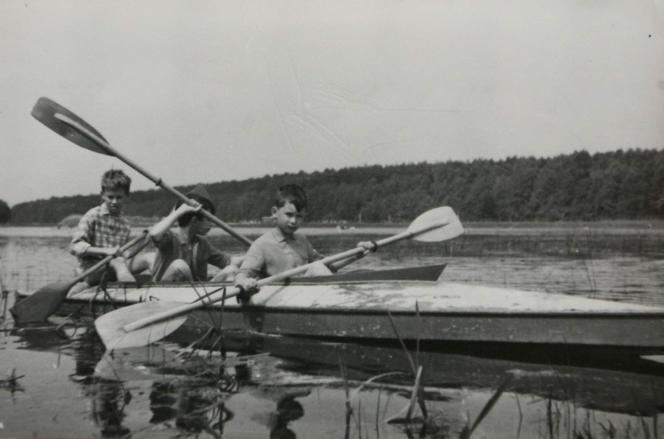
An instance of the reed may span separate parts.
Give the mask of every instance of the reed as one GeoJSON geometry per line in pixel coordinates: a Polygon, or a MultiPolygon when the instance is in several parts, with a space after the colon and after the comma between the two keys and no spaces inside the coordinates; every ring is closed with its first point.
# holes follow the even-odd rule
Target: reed
{"type": "Polygon", "coordinates": [[[344,363],[340,353],[337,351],[338,358],[341,377],[345,394],[345,423],[344,438],[350,438],[350,422],[353,413],[352,406],[350,402],[350,395],[346,367],[344,363]]]}
{"type": "Polygon", "coordinates": [[[419,365],[419,344],[421,328],[421,321],[418,302],[416,300],[415,307],[418,325],[418,329],[416,339],[416,347],[415,360],[408,350],[403,339],[400,335],[390,311],[388,309],[387,313],[391,326],[404,352],[408,359],[411,371],[415,379],[415,383],[412,394],[411,401],[406,416],[406,420],[410,421],[415,401],[418,403],[424,419],[428,418],[428,411],[423,396],[423,392],[421,383],[422,369],[419,365]]]}
{"type": "Polygon", "coordinates": [[[5,290],[4,290],[0,279],[0,289],[2,292],[2,310],[3,308],[2,315],[2,319],[3,323],[6,320],[8,303],[9,291],[5,290]]]}
{"type": "Polygon", "coordinates": [[[0,388],[7,388],[12,394],[16,391],[21,391],[23,390],[18,381],[18,380],[26,376],[24,375],[16,375],[16,369],[12,368],[10,375],[5,379],[0,379],[0,388]]]}
{"type": "Polygon", "coordinates": [[[631,420],[627,420],[621,425],[616,423],[610,417],[603,422],[597,419],[598,413],[590,409],[584,409],[579,417],[575,403],[567,401],[557,401],[548,397],[545,402],[546,406],[542,429],[539,433],[539,437],[549,439],[557,439],[563,437],[570,439],[654,439],[660,437],[657,425],[657,414],[653,415],[649,426],[646,417],[637,416],[634,424],[631,420]]]}
{"type": "Polygon", "coordinates": [[[416,364],[411,354],[407,348],[403,338],[400,335],[397,328],[391,313],[389,309],[387,311],[387,315],[389,319],[392,328],[399,342],[401,347],[405,354],[408,360],[413,376],[415,376],[417,372],[416,364]]]}
{"type": "MultiPolygon", "coordinates": [[[[411,391],[411,396],[407,405],[398,413],[392,416],[385,421],[388,423],[410,423],[415,421],[413,416],[415,404],[420,401],[422,392],[421,387],[422,367],[419,366],[416,373],[414,385],[411,391]],[[401,417],[405,411],[405,417],[401,417]]],[[[424,422],[427,418],[427,411],[422,411],[422,418],[418,421],[424,422]]],[[[423,407],[421,403],[419,407],[423,407]]]]}
{"type": "Polygon", "coordinates": [[[484,419],[491,411],[500,397],[504,392],[509,384],[512,382],[513,376],[512,374],[506,374],[498,387],[492,396],[487,402],[471,426],[469,421],[460,434],[460,439],[470,439],[473,433],[484,419]]]}
{"type": "Polygon", "coordinates": [[[517,426],[516,439],[520,438],[521,431],[523,423],[523,413],[518,394],[515,394],[515,399],[518,412],[518,422],[517,426]]]}

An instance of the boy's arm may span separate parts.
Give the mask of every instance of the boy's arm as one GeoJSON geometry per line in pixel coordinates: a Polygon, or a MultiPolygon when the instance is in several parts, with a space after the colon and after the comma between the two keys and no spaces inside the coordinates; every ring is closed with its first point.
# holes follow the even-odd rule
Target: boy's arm
{"type": "Polygon", "coordinates": [[[90,240],[92,232],[92,227],[91,220],[87,213],[78,222],[77,228],[72,238],[69,248],[70,253],[75,256],[80,257],[84,255],[87,249],[91,247],[90,240]]]}
{"type": "Polygon", "coordinates": [[[212,281],[224,281],[233,280],[239,271],[239,268],[244,257],[238,256],[230,256],[223,253],[218,250],[213,248],[215,250],[221,254],[221,257],[211,253],[208,263],[209,263],[222,269],[211,278],[212,281]]]}
{"type": "MultiPolygon", "coordinates": [[[[209,249],[208,263],[215,266],[219,268],[223,268],[229,265],[233,264],[234,259],[225,253],[208,243],[209,249]]],[[[237,265],[239,268],[239,262],[233,265],[237,265]]]]}
{"type": "Polygon", "coordinates": [[[171,211],[172,212],[154,225],[149,231],[150,238],[154,241],[160,241],[164,235],[174,224],[178,218],[187,213],[192,212],[197,212],[201,207],[200,203],[195,207],[189,205],[189,204],[184,203],[176,209],[171,211]]]}
{"type": "Polygon", "coordinates": [[[115,254],[119,248],[115,247],[110,248],[100,247],[96,247],[91,244],[94,231],[93,216],[88,213],[86,213],[81,219],[73,236],[69,249],[70,253],[78,257],[93,256],[101,256],[103,257],[115,254]]]}
{"type": "MultiPolygon", "coordinates": [[[[360,247],[364,250],[363,252],[350,257],[327,265],[328,269],[333,273],[335,273],[344,267],[362,258],[371,252],[375,251],[377,247],[374,241],[361,241],[356,244],[356,247],[360,247]]],[[[323,256],[319,254],[316,250],[312,248],[314,257],[315,257],[314,261],[322,258],[323,256]]]]}
{"type": "Polygon", "coordinates": [[[264,267],[264,259],[256,240],[251,246],[242,260],[239,273],[235,276],[234,284],[247,292],[253,292],[257,290],[256,283],[264,267]]]}
{"type": "Polygon", "coordinates": [[[319,253],[312,245],[309,240],[306,236],[302,235],[303,238],[306,246],[307,254],[307,263],[309,263],[314,262],[318,260],[323,259],[324,256],[319,253]]]}

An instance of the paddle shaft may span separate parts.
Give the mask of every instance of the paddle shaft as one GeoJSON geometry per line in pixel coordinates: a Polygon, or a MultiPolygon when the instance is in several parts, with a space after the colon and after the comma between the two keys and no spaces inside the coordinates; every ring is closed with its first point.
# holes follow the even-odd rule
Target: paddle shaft
{"type": "Polygon", "coordinates": [[[80,275],[70,283],[74,284],[82,280],[83,280],[91,274],[95,272],[107,264],[120,253],[124,252],[142,240],[145,240],[146,234],[147,236],[147,231],[143,231],[143,233],[135,238],[131,240],[119,248],[116,255],[111,255],[107,256],[86,270],[80,275]]]}
{"type": "MultiPolygon", "coordinates": [[[[183,202],[193,206],[195,205],[192,200],[187,197],[179,191],[161,180],[163,179],[154,176],[146,170],[129,159],[119,152],[112,148],[108,142],[89,130],[81,124],[67,116],[59,113],[57,113],[53,116],[60,121],[71,126],[99,145],[99,147],[109,155],[116,157],[146,177],[158,186],[174,195],[183,202]]],[[[246,245],[250,246],[252,241],[236,232],[227,224],[211,213],[202,208],[199,212],[209,220],[246,245]]]]}
{"type": "MultiPolygon", "coordinates": [[[[233,287],[229,293],[228,291],[209,296],[205,302],[199,301],[188,304],[141,319],[126,325],[122,328],[125,332],[129,332],[185,314],[213,303],[235,297],[242,292],[238,287],[233,287]]],[[[284,280],[303,273],[313,264],[321,263],[326,265],[363,253],[367,250],[363,247],[357,247],[347,251],[326,257],[317,261],[305,265],[299,266],[275,275],[260,280],[256,283],[260,287],[275,282],[284,280]]],[[[445,220],[411,231],[408,230],[375,242],[376,249],[395,242],[413,237],[431,230],[446,226],[450,222],[445,220]]]]}

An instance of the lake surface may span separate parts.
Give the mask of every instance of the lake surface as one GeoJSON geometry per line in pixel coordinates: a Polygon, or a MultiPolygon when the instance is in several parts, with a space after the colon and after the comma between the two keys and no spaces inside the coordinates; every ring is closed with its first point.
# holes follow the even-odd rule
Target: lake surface
{"type": "MultiPolygon", "coordinates": [[[[423,369],[425,420],[416,406],[417,423],[398,422],[410,400],[414,381],[405,352],[394,348],[306,342],[270,337],[233,345],[229,342],[225,352],[193,351],[169,342],[109,355],[91,329],[91,322],[52,318],[52,323],[38,328],[14,328],[9,316],[3,319],[0,346],[0,437],[120,437],[328,438],[456,438],[475,421],[492,397],[498,397],[471,437],[509,438],[628,437],[662,437],[660,412],[664,412],[664,369],[655,362],[642,360],[618,361],[609,360],[580,365],[573,361],[553,363],[543,357],[507,358],[485,353],[421,352],[417,358],[423,369]]],[[[444,280],[571,294],[618,301],[664,306],[664,233],[661,229],[589,227],[564,228],[545,226],[525,228],[470,228],[464,236],[443,244],[400,242],[356,262],[351,268],[400,267],[447,262],[444,280]]],[[[72,279],[77,261],[66,252],[71,230],[44,228],[0,228],[0,273],[5,290],[32,290],[52,281],[72,279]]],[[[383,228],[342,231],[318,228],[305,230],[320,253],[330,254],[350,248],[359,240],[381,237],[398,230],[383,228]]],[[[216,233],[211,240],[234,254],[243,250],[229,237],[216,233]]],[[[248,227],[240,232],[254,236],[262,230],[248,227]]]]}

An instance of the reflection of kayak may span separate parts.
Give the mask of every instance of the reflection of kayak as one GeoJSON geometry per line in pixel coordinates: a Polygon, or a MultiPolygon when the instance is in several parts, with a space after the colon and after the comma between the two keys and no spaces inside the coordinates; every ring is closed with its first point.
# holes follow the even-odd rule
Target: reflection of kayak
{"type": "MultiPolygon", "coordinates": [[[[402,272],[398,277],[390,269],[362,274],[296,279],[285,285],[266,285],[244,306],[231,299],[224,307],[224,328],[274,334],[350,340],[355,339],[396,342],[395,330],[405,340],[420,340],[424,343],[466,343],[470,342],[526,344],[544,344],[634,350],[641,354],[660,352],[664,347],[664,308],[597,300],[568,295],[522,291],[510,289],[461,284],[432,280],[412,280],[402,272]]],[[[108,285],[104,294],[91,288],[67,300],[67,313],[77,308],[91,309],[99,315],[119,306],[150,300],[188,303],[197,299],[199,295],[221,288],[224,284],[166,285],[147,284],[140,287],[108,285]]],[[[208,329],[210,318],[219,319],[220,305],[216,304],[192,313],[185,326],[186,337],[196,337],[208,329]]]]}
{"type": "MultiPolygon", "coordinates": [[[[525,360],[486,358],[471,355],[443,352],[420,351],[417,357],[422,368],[422,382],[424,386],[447,387],[461,387],[477,389],[496,389],[508,374],[513,377],[505,391],[521,394],[535,395],[556,400],[573,402],[575,406],[602,411],[647,416],[664,412],[664,365],[648,365],[636,360],[621,370],[610,370],[599,367],[580,367],[576,365],[553,365],[539,362],[535,357],[525,360]]],[[[266,336],[258,341],[258,347],[274,356],[306,362],[305,370],[301,364],[294,365],[299,372],[312,372],[312,363],[323,367],[319,373],[337,375],[341,363],[346,367],[350,379],[365,381],[368,377],[388,372],[400,371],[408,373],[403,379],[404,385],[413,382],[409,361],[404,351],[398,348],[347,343],[330,343],[284,337],[266,336]]],[[[414,358],[416,352],[409,352],[414,358]]]]}
{"type": "MultiPolygon", "coordinates": [[[[493,391],[510,375],[511,379],[504,391],[520,395],[532,395],[548,399],[572,403],[574,407],[640,416],[651,416],[664,412],[664,365],[651,364],[638,359],[620,364],[616,369],[604,368],[600,363],[589,365],[575,363],[551,364],[541,357],[512,358],[472,355],[465,353],[429,351],[409,352],[422,368],[422,384],[427,389],[467,389],[493,391]]],[[[389,385],[406,390],[412,386],[413,378],[408,357],[401,348],[362,344],[321,342],[317,340],[276,336],[256,336],[251,338],[251,354],[232,356],[223,361],[225,368],[241,365],[246,368],[245,384],[251,383],[254,372],[263,390],[280,395],[282,385],[292,392],[298,386],[340,384],[339,368],[343,363],[346,379],[356,382],[363,382],[380,374],[396,372],[380,380],[381,385],[389,385]],[[295,383],[291,371],[298,375],[295,383]],[[275,357],[286,361],[275,362],[275,357]]],[[[217,353],[200,352],[207,362],[187,361],[172,344],[165,349],[159,346],[135,348],[105,354],[96,366],[95,375],[107,379],[134,380],[162,380],[169,377],[201,377],[197,373],[222,362],[217,353]]]]}

